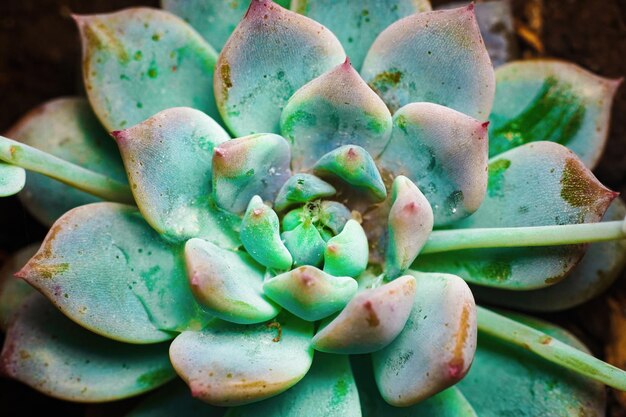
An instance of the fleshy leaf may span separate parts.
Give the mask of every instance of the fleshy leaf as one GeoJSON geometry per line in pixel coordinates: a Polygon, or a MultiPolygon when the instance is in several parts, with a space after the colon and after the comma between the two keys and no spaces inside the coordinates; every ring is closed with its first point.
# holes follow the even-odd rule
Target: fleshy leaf
{"type": "Polygon", "coordinates": [[[392,406],[385,402],[375,384],[371,362],[368,356],[351,356],[352,367],[357,384],[363,417],[478,417],[468,402],[457,387],[451,387],[415,405],[404,407],[398,407],[392,406]]]}
{"type": "MultiPolygon", "coordinates": [[[[508,291],[485,287],[479,287],[473,288],[474,293],[478,299],[487,301],[491,304],[500,305],[530,311],[556,311],[568,309],[581,304],[601,294],[619,277],[626,265],[626,240],[617,240],[590,244],[582,259],[565,279],[555,285],[541,289],[529,291],[508,291]]],[[[626,216],[626,206],[621,199],[617,198],[611,203],[602,221],[612,221],[623,220],[626,216]]]]}
{"type": "Polygon", "coordinates": [[[376,288],[363,290],[354,297],[336,318],[319,330],[313,339],[312,344],[315,349],[323,352],[345,354],[369,353],[382,349],[394,340],[402,330],[409,317],[415,296],[416,287],[415,280],[412,276],[407,275],[376,288]]]}
{"type": "Polygon", "coordinates": [[[160,112],[142,123],[125,130],[113,132],[122,154],[134,196],[142,214],[152,227],[168,239],[179,242],[194,237],[202,237],[224,247],[234,248],[239,246],[237,235],[233,229],[238,225],[239,219],[216,208],[209,200],[211,194],[212,162],[214,148],[229,139],[228,134],[213,120],[202,112],[189,108],[172,108],[160,112]]]}
{"type": "Polygon", "coordinates": [[[490,156],[494,156],[520,145],[535,141],[553,141],[566,146],[575,152],[591,170],[596,165],[604,149],[608,132],[612,101],[621,80],[611,80],[597,76],[573,64],[554,60],[534,60],[530,61],[517,61],[501,67],[496,72],[497,88],[492,113],[489,118],[491,122],[489,150],[490,156]]]}
{"type": "MultiPolygon", "coordinates": [[[[127,181],[123,165],[117,148],[92,111],[86,99],[75,97],[52,100],[34,109],[23,117],[7,132],[6,136],[98,173],[104,174],[113,179],[122,182],[127,181]]],[[[40,174],[29,172],[24,190],[19,196],[21,201],[32,214],[42,223],[50,225],[64,213],[75,207],[98,201],[98,198],[40,174]]]]}
{"type": "Polygon", "coordinates": [[[136,208],[114,203],[95,203],[76,208],[67,213],[53,225],[39,251],[18,274],[50,299],[63,313],[82,326],[94,332],[113,339],[131,343],[152,343],[172,339],[174,331],[200,327],[210,319],[195,301],[186,280],[181,250],[163,240],[141,217],[136,208]]]}
{"type": "Polygon", "coordinates": [[[391,207],[388,218],[388,232],[385,262],[385,275],[390,279],[400,276],[409,268],[426,242],[433,228],[433,212],[428,201],[414,183],[406,177],[398,175],[393,182],[391,196],[391,207]]]}
{"type": "Polygon", "coordinates": [[[0,197],[7,197],[18,193],[24,188],[26,180],[26,172],[23,168],[0,161],[0,197]]]}
{"type": "Polygon", "coordinates": [[[289,146],[285,139],[280,136],[272,134],[256,134],[228,141],[215,148],[213,159],[213,192],[217,203],[220,207],[235,213],[243,213],[252,197],[258,194],[264,201],[273,201],[281,187],[291,174],[290,167],[290,151],[289,146]]]}
{"type": "Polygon", "coordinates": [[[455,9],[415,14],[400,20],[390,26],[380,34],[369,50],[361,71],[364,79],[380,95],[392,112],[409,103],[426,101],[446,106],[478,119],[486,119],[490,112],[495,90],[495,78],[490,59],[483,43],[473,10],[474,6],[469,6],[455,9]]]}
{"type": "Polygon", "coordinates": [[[279,219],[276,213],[269,207],[265,205],[259,196],[255,196],[251,199],[242,221],[240,235],[241,240],[245,249],[256,261],[265,266],[272,269],[285,270],[290,268],[293,262],[292,256],[281,240],[279,219]]]}
{"type": "Polygon", "coordinates": [[[285,245],[293,257],[294,265],[297,266],[310,265],[315,266],[320,265],[323,259],[326,243],[313,223],[307,221],[300,224],[290,231],[283,232],[282,237],[285,245]]]}
{"type": "Polygon", "coordinates": [[[170,348],[170,358],[177,372],[189,384],[193,396],[214,405],[239,405],[261,400],[285,391],[304,377],[311,365],[313,353],[310,343],[314,325],[282,312],[274,321],[253,325],[239,325],[217,320],[201,331],[187,331],[178,336],[173,342],[170,348]]]}
{"type": "MultiPolygon", "coordinates": [[[[584,416],[604,416],[605,404],[605,392],[603,385],[546,361],[523,349],[498,340],[487,335],[480,334],[475,359],[469,372],[458,386],[480,416],[495,417],[510,415],[525,417],[544,415],[568,417],[573,415],[584,416]]],[[[528,317],[515,314],[514,319],[523,322],[579,349],[586,350],[584,346],[568,332],[553,325],[528,317]]]]}
{"type": "Polygon", "coordinates": [[[265,270],[247,254],[243,252],[225,250],[205,240],[199,239],[190,239],[185,246],[185,257],[189,282],[192,291],[197,300],[211,313],[220,319],[236,323],[245,324],[257,323],[269,320],[277,315],[279,311],[272,303],[263,296],[262,283],[265,270]]]}
{"type": "Polygon", "coordinates": [[[0,269],[0,330],[6,331],[12,316],[17,311],[24,300],[36,290],[32,287],[22,280],[18,279],[14,276],[38,250],[40,244],[36,243],[28,246],[21,249],[5,260],[4,260],[0,269]]]}
{"type": "Polygon", "coordinates": [[[356,220],[350,219],[345,225],[341,232],[327,241],[324,253],[324,271],[332,275],[339,276],[343,276],[358,277],[367,267],[369,256],[369,250],[367,237],[362,227],[356,220]]]}
{"type": "MultiPolygon", "coordinates": [[[[584,165],[573,152],[561,145],[551,142],[535,142],[512,149],[490,161],[488,191],[485,199],[479,210],[469,217],[456,224],[454,228],[507,227],[586,223],[599,221],[616,194],[603,186],[584,165]]],[[[546,247],[477,249],[453,251],[419,256],[413,266],[416,270],[451,273],[477,284],[502,288],[526,290],[539,288],[554,284],[567,275],[584,254],[584,244],[546,247]]]]}
{"type": "Polygon", "coordinates": [[[322,156],[315,164],[313,169],[317,174],[334,176],[357,188],[361,188],[367,191],[375,200],[380,201],[385,199],[387,194],[386,189],[379,171],[371,156],[364,148],[354,145],[344,145],[333,150],[322,156]]]}
{"type": "Polygon", "coordinates": [[[83,16],[75,16],[81,35],[83,47],[83,77],[89,101],[102,124],[110,131],[122,129],[141,122],[162,110],[173,107],[191,107],[202,111],[215,118],[219,118],[213,98],[213,72],[218,54],[197,32],[181,19],[169,13],[149,8],[130,8],[115,13],[83,16]]]}
{"type": "Polygon", "coordinates": [[[326,26],[338,37],[356,69],[360,68],[368,50],[380,32],[399,19],[418,12],[431,11],[431,6],[429,0],[361,0],[357,2],[349,1],[317,0],[292,0],[291,9],[306,16],[326,26]]]}
{"type": "Polygon", "coordinates": [[[320,206],[319,213],[319,219],[321,223],[335,234],[339,234],[343,229],[348,221],[352,218],[352,214],[348,208],[344,205],[334,201],[323,201],[320,206]]]}
{"type": "Polygon", "coordinates": [[[82,328],[61,314],[41,295],[33,294],[22,305],[8,331],[0,362],[5,374],[22,382],[50,396],[70,401],[87,402],[97,402],[110,401],[137,395],[163,384],[176,376],[169,362],[166,344],[140,346],[116,342],[94,334],[82,328]]]}
{"type": "Polygon", "coordinates": [[[303,173],[292,175],[284,184],[277,195],[274,206],[277,211],[283,211],[292,205],[303,203],[313,200],[334,195],[336,191],[333,186],[313,175],[303,173]]]}
{"type": "Polygon", "coordinates": [[[487,125],[454,110],[431,103],[411,103],[398,110],[394,116],[393,132],[389,144],[379,159],[379,165],[387,182],[399,175],[404,175],[417,184],[432,206],[436,225],[440,226],[468,216],[478,209],[484,198],[487,186],[488,145],[487,132],[487,125]]]}
{"type": "Polygon", "coordinates": [[[294,229],[304,221],[304,207],[299,207],[292,210],[283,216],[281,223],[282,229],[284,231],[290,231],[294,229]]]}
{"type": "Polygon", "coordinates": [[[342,309],[357,292],[358,284],[353,278],[346,276],[332,276],[312,266],[303,266],[264,281],[263,288],[266,295],[293,314],[307,321],[316,321],[326,317],[342,309]]]}
{"type": "Polygon", "coordinates": [[[255,133],[278,133],[280,116],[286,103],[296,90],[309,81],[344,61],[345,55],[342,46],[330,31],[315,21],[284,9],[270,0],[252,0],[249,9],[225,45],[219,57],[214,81],[215,95],[219,111],[231,131],[238,137],[255,133]]]}
{"type": "Polygon", "coordinates": [[[226,417],[334,417],[361,417],[358,392],[347,356],[331,355],[319,353],[315,355],[312,367],[303,379],[291,389],[280,395],[264,401],[244,406],[231,408],[226,415],[226,417]]]}
{"type": "Polygon", "coordinates": [[[372,355],[374,370],[376,381],[383,398],[391,405],[402,407],[416,404],[458,382],[468,371],[472,362],[476,346],[477,333],[476,312],[474,299],[468,286],[461,278],[446,274],[424,274],[411,271],[416,283],[415,301],[411,313],[403,331],[390,345],[372,355]]]}
{"type": "Polygon", "coordinates": [[[281,133],[292,143],[292,168],[297,171],[307,170],[313,167],[317,160],[327,153],[343,145],[359,145],[368,151],[373,157],[377,157],[387,144],[391,131],[391,115],[385,104],[367,85],[346,59],[344,63],[306,84],[293,94],[286,105],[281,116],[281,133]]]}
{"type": "Polygon", "coordinates": [[[212,406],[207,404],[192,397],[187,386],[181,380],[177,380],[159,389],[138,404],[126,417],[170,417],[174,416],[181,417],[222,417],[226,411],[226,408],[212,406]]]}

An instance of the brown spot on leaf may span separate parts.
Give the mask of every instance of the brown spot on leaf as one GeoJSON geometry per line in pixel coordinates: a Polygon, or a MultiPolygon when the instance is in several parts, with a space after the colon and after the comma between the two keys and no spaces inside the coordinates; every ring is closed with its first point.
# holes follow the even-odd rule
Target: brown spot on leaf
{"type": "Polygon", "coordinates": [[[570,205],[577,208],[581,208],[585,212],[592,212],[601,217],[604,213],[610,203],[618,194],[604,187],[582,163],[581,161],[576,158],[571,157],[566,159],[560,182],[561,184],[561,197],[570,205]]]}
{"type": "Polygon", "coordinates": [[[366,321],[367,321],[369,326],[372,327],[377,327],[380,323],[380,321],[372,305],[371,301],[367,300],[369,301],[364,302],[363,307],[366,309],[367,313],[366,321]]]}
{"type": "Polygon", "coordinates": [[[279,322],[275,321],[273,321],[266,324],[267,329],[268,328],[272,328],[277,330],[277,336],[272,339],[273,342],[280,342],[280,341],[282,337],[282,328],[279,322]]]}
{"type": "Polygon", "coordinates": [[[448,364],[449,376],[453,379],[457,380],[463,377],[466,369],[465,364],[464,348],[469,336],[470,328],[470,313],[471,307],[469,304],[465,304],[460,318],[459,325],[455,340],[454,347],[452,354],[452,358],[448,364]]]}

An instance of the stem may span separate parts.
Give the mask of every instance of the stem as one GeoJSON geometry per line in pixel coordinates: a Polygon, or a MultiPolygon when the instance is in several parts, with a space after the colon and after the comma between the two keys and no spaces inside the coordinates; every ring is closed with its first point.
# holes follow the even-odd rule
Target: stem
{"type": "Polygon", "coordinates": [[[0,136],[0,160],[50,177],[76,188],[106,200],[130,204],[134,204],[134,198],[128,185],[114,180],[103,175],[84,168],[37,149],[13,140],[0,136]]]}
{"type": "Polygon", "coordinates": [[[620,390],[626,391],[626,372],[595,357],[553,338],[545,333],[484,308],[477,306],[478,330],[484,333],[526,349],[551,362],[620,390]]]}
{"type": "Polygon", "coordinates": [[[459,229],[451,230],[433,231],[421,252],[422,254],[435,253],[465,249],[503,247],[521,247],[542,246],[575,244],[606,241],[626,238],[625,221],[610,221],[609,222],[557,225],[529,227],[459,229]]]}

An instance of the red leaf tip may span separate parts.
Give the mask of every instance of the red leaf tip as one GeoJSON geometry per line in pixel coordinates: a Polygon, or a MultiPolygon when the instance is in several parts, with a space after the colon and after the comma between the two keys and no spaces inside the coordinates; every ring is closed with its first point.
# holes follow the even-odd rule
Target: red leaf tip
{"type": "Polygon", "coordinates": [[[472,2],[467,6],[467,10],[470,11],[474,11],[475,6],[474,2],[472,2]]]}

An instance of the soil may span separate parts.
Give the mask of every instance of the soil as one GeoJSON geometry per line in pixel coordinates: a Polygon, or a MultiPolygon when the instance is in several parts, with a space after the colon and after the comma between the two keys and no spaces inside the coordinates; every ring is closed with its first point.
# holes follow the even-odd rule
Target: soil
{"type": "MultiPolygon", "coordinates": [[[[80,69],[80,47],[76,29],[70,15],[107,12],[126,7],[143,5],[157,7],[159,2],[148,0],[33,0],[11,1],[0,1],[0,132],[4,131],[24,113],[44,101],[61,96],[81,94],[80,69]]],[[[626,0],[607,0],[600,2],[577,0],[513,0],[517,32],[516,41],[522,56],[550,56],[574,62],[600,75],[615,78],[626,76],[626,0]]],[[[16,382],[0,378],[0,416],[27,416],[43,409],[66,416],[105,416],[118,415],[132,405],[134,400],[118,402],[102,407],[83,406],[50,399],[16,382]]],[[[604,296],[576,309],[546,317],[567,327],[584,340],[596,355],[604,357],[606,344],[611,338],[608,298],[612,297],[626,300],[626,273],[604,296]]],[[[626,195],[626,87],[622,86],[616,97],[611,124],[611,131],[604,158],[596,171],[598,178],[609,187],[626,195]]],[[[0,261],[13,251],[44,236],[46,231],[21,206],[16,198],[0,199],[0,261]]],[[[626,408],[621,408],[610,391],[608,415],[612,417],[626,417],[626,408]]],[[[436,4],[450,1],[435,1],[436,4]]]]}

